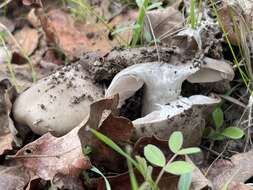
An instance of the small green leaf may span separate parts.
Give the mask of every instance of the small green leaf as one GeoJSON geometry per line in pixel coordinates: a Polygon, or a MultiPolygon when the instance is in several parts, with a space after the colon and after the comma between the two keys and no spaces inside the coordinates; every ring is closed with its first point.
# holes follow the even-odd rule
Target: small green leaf
{"type": "Polygon", "coordinates": [[[177,131],[176,131],[172,133],[169,139],[169,147],[173,153],[177,153],[181,148],[183,143],[183,136],[181,132],[177,131]]]}
{"type": "Polygon", "coordinates": [[[190,188],[190,187],[192,180],[192,172],[184,174],[182,174],[179,179],[178,186],[178,190],[189,190],[190,188]]]}
{"type": "Polygon", "coordinates": [[[165,166],[165,168],[164,168],[166,172],[176,175],[180,175],[184,174],[189,173],[194,169],[193,165],[187,162],[183,161],[175,161],[171,163],[170,164],[165,166]]]}
{"type": "Polygon", "coordinates": [[[224,135],[226,137],[233,139],[239,139],[243,137],[244,133],[244,131],[237,127],[229,127],[225,129],[224,129],[222,133],[222,135],[224,135]]]}
{"type": "Polygon", "coordinates": [[[219,128],[223,125],[224,119],[224,115],[222,110],[220,109],[222,108],[217,107],[219,108],[217,108],[213,111],[212,116],[216,129],[221,129],[219,128]]]}
{"type": "Polygon", "coordinates": [[[182,155],[193,154],[201,152],[201,149],[196,147],[189,147],[191,148],[186,148],[182,149],[176,153],[179,155],[182,155]]]}
{"type": "Polygon", "coordinates": [[[151,163],[157,166],[164,167],[166,163],[166,159],[162,151],[157,147],[153,145],[150,144],[144,147],[144,155],[147,160],[151,163]]]}

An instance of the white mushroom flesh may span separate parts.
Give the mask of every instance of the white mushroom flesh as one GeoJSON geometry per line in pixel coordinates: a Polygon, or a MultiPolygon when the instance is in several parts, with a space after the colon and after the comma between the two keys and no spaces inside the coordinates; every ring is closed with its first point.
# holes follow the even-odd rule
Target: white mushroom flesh
{"type": "MultiPolygon", "coordinates": [[[[193,134],[192,132],[196,132],[195,136],[201,136],[203,126],[201,126],[202,118],[200,105],[214,105],[219,103],[221,99],[199,95],[195,95],[188,98],[180,97],[176,100],[171,102],[167,105],[161,105],[161,109],[156,111],[152,112],[144,117],[134,120],[133,122],[135,129],[134,139],[137,139],[143,136],[149,136],[156,135],[161,138],[167,139],[168,137],[174,130],[179,130],[185,134],[186,139],[188,134],[193,134]],[[197,108],[193,111],[188,114],[189,119],[184,116],[177,118],[176,117],[188,110],[192,109],[193,106],[199,106],[199,108],[197,108]],[[183,120],[188,120],[183,126],[177,125],[183,120]],[[175,121],[169,122],[169,120],[174,118],[175,121]],[[175,126],[179,128],[175,129],[175,126]],[[201,135],[197,135],[198,132],[201,135]]],[[[190,141],[190,139],[187,140],[190,141]]]]}
{"type": "Polygon", "coordinates": [[[125,69],[116,75],[111,84],[106,92],[106,97],[109,97],[113,95],[118,93],[120,97],[120,102],[119,106],[121,107],[125,100],[133,95],[139,89],[144,85],[144,93],[143,102],[142,115],[145,115],[155,110],[160,110],[160,105],[164,105],[172,101],[177,99],[181,92],[181,88],[182,82],[195,72],[199,70],[199,68],[190,63],[178,65],[174,65],[163,63],[144,63],[140,64],[134,65],[125,69]]]}
{"type": "Polygon", "coordinates": [[[208,97],[200,95],[192,96],[188,98],[180,97],[181,88],[183,81],[190,78],[195,82],[208,82],[219,81],[225,79],[231,80],[234,75],[232,68],[226,62],[214,60],[208,58],[205,65],[196,66],[190,62],[178,64],[158,63],[145,63],[132,66],[125,69],[116,75],[106,93],[106,97],[109,97],[115,94],[119,94],[120,100],[119,108],[124,104],[125,100],[133,95],[139,89],[144,85],[142,113],[144,117],[134,120],[133,122],[135,129],[133,138],[136,140],[141,137],[146,136],[157,135],[158,137],[167,139],[172,132],[178,130],[182,131],[188,145],[197,145],[200,141],[205,123],[202,113],[206,105],[209,106],[215,105],[220,102],[220,99],[208,97]],[[196,138],[192,139],[192,135],[196,135],[196,138]],[[218,69],[214,67],[219,65],[218,69]],[[214,66],[210,64],[214,62],[214,66]],[[213,81],[213,77],[217,77],[213,81]]]}

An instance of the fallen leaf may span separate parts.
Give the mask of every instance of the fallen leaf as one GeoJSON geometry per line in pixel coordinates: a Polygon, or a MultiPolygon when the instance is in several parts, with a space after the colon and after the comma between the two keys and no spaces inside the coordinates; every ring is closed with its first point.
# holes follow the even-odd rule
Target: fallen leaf
{"type": "Polygon", "coordinates": [[[16,95],[16,93],[15,89],[7,79],[0,81],[0,126],[1,130],[0,131],[0,155],[4,154],[6,151],[11,150],[13,149],[12,144],[14,141],[18,147],[19,146],[21,145],[21,139],[17,138],[18,131],[16,129],[11,118],[9,116],[11,111],[12,105],[12,101],[16,95]]]}
{"type": "Polygon", "coordinates": [[[253,187],[239,182],[231,182],[228,187],[227,190],[253,190],[253,187]]]}
{"type": "Polygon", "coordinates": [[[101,167],[105,167],[111,171],[118,172],[126,170],[126,165],[122,163],[124,163],[125,159],[113,150],[107,146],[99,140],[87,130],[87,126],[88,127],[95,129],[101,133],[105,135],[111,139],[120,146],[124,147],[129,144],[133,129],[132,122],[125,118],[113,116],[111,113],[115,111],[117,104],[117,97],[110,99],[104,99],[96,102],[91,105],[90,117],[87,123],[81,128],[79,132],[79,136],[83,146],[91,147],[92,151],[90,155],[89,154],[92,164],[101,167]]]}
{"type": "MultiPolygon", "coordinates": [[[[8,31],[13,32],[15,28],[15,25],[12,20],[11,20],[6,17],[0,17],[0,23],[4,25],[8,30],[8,31]]],[[[0,26],[0,32],[4,32],[4,28],[3,30],[0,26]]]]}
{"type": "Polygon", "coordinates": [[[171,42],[171,35],[176,31],[182,27],[183,25],[184,20],[182,15],[178,9],[177,11],[174,7],[170,6],[172,7],[168,7],[165,9],[160,9],[149,11],[147,13],[145,18],[145,22],[144,33],[147,32],[153,39],[152,32],[153,31],[156,40],[157,39],[163,42],[170,44],[171,42]]]}
{"type": "Polygon", "coordinates": [[[235,15],[235,13],[231,7],[230,7],[225,3],[219,10],[218,8],[218,13],[219,15],[225,30],[231,43],[234,45],[237,45],[237,35],[234,30],[233,20],[232,15],[235,15]]]}
{"type": "Polygon", "coordinates": [[[28,172],[24,167],[20,165],[10,167],[0,166],[0,189],[9,190],[23,190],[29,182],[30,180],[30,176],[28,172]]]}
{"type": "Polygon", "coordinates": [[[56,9],[49,11],[46,15],[42,13],[39,15],[44,32],[45,31],[47,38],[48,42],[56,44],[64,53],[69,59],[77,58],[78,57],[89,50],[89,48],[91,45],[89,41],[85,35],[85,33],[81,32],[76,28],[74,18],[69,15],[61,10],[57,9],[56,9]]]}
{"type": "Polygon", "coordinates": [[[8,133],[10,134],[2,135],[0,137],[0,155],[2,155],[8,150],[12,150],[13,148],[12,146],[13,138],[12,134],[8,133]]]}
{"type": "Polygon", "coordinates": [[[36,14],[36,9],[34,8],[32,9],[31,9],[27,15],[27,19],[30,24],[35,28],[37,28],[41,26],[41,23],[38,16],[36,14]]]}
{"type": "Polygon", "coordinates": [[[112,49],[116,47],[120,47],[129,43],[132,37],[132,30],[130,29],[114,35],[112,36],[111,34],[114,30],[115,29],[116,30],[120,28],[128,27],[133,25],[136,19],[137,15],[136,11],[128,11],[128,12],[120,14],[120,15],[114,17],[107,25],[103,23],[100,23],[86,24],[83,22],[76,22],[75,25],[78,29],[81,32],[85,33],[87,38],[90,43],[90,45],[87,49],[91,52],[95,52],[94,51],[98,52],[100,56],[104,56],[109,53],[112,49]],[[108,30],[108,25],[112,30],[113,28],[113,31],[108,30]]]}
{"type": "Polygon", "coordinates": [[[195,166],[195,167],[192,173],[192,181],[191,185],[190,190],[203,190],[212,189],[212,185],[211,183],[202,172],[194,163],[189,156],[186,156],[186,161],[187,161],[195,166]]]}
{"type": "Polygon", "coordinates": [[[27,6],[31,6],[37,8],[42,8],[43,7],[42,2],[41,0],[22,0],[22,3],[27,6]]]}
{"type": "Polygon", "coordinates": [[[40,186],[40,182],[43,181],[37,176],[32,176],[28,184],[29,185],[27,185],[25,190],[29,190],[40,189],[39,184],[40,186]]]}
{"type": "Polygon", "coordinates": [[[64,136],[59,138],[53,136],[49,133],[44,135],[35,141],[30,143],[18,151],[16,155],[12,158],[22,165],[27,169],[32,172],[36,175],[45,180],[52,180],[56,174],[60,174],[72,176],[78,176],[81,170],[90,168],[90,163],[87,157],[83,155],[82,150],[82,146],[79,139],[77,134],[79,129],[80,128],[76,128],[64,136]]]}
{"type": "Polygon", "coordinates": [[[69,176],[58,174],[57,174],[52,181],[52,184],[53,186],[58,188],[59,189],[76,190],[84,190],[84,187],[81,179],[77,177],[69,176]]]}
{"type": "Polygon", "coordinates": [[[253,169],[252,171],[253,163],[252,161],[253,157],[253,152],[251,149],[251,151],[244,153],[239,153],[231,157],[230,161],[226,160],[218,160],[212,167],[210,171],[207,176],[207,177],[213,184],[215,189],[222,189],[222,188],[226,183],[230,181],[239,182],[243,183],[249,179],[253,176],[253,169]]]}
{"type": "MultiPolygon", "coordinates": [[[[37,30],[29,27],[24,27],[24,28],[15,33],[14,37],[22,48],[22,50],[27,56],[29,56],[34,52],[38,45],[39,41],[39,35],[37,30]]],[[[15,49],[16,47],[14,42],[12,42],[12,48],[15,49]]],[[[20,53],[23,54],[22,52],[20,53]]]]}
{"type": "Polygon", "coordinates": [[[86,34],[87,40],[88,40],[90,45],[89,46],[87,51],[93,52],[96,51],[102,56],[106,55],[108,53],[114,48],[115,44],[112,40],[109,39],[109,33],[108,29],[105,25],[101,23],[92,24],[88,24],[80,23],[84,26],[80,26],[79,29],[79,30],[83,29],[81,30],[86,34]]]}

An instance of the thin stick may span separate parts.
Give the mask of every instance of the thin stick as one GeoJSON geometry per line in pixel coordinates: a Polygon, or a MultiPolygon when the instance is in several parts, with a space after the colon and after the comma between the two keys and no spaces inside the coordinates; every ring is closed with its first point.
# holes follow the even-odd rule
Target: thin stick
{"type": "Polygon", "coordinates": [[[156,49],[157,52],[158,62],[160,62],[160,56],[158,47],[156,37],[154,33],[150,19],[148,15],[146,15],[148,20],[149,26],[153,37],[156,49]]]}
{"type": "Polygon", "coordinates": [[[13,0],[7,0],[1,4],[0,5],[0,9],[4,7],[12,1],[13,0]]]}

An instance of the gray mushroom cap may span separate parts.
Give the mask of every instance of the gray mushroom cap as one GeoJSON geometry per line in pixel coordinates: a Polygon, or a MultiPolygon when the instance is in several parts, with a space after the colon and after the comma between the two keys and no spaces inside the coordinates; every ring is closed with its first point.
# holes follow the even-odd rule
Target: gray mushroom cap
{"type": "Polygon", "coordinates": [[[95,100],[97,100],[103,97],[103,91],[101,87],[97,85],[94,85],[83,68],[79,65],[74,65],[64,67],[53,74],[45,78],[40,80],[35,84],[20,95],[15,101],[13,109],[13,114],[14,118],[18,123],[29,126],[32,130],[34,132],[41,135],[45,133],[50,132],[57,136],[64,135],[80,123],[89,114],[90,104],[95,100]]]}
{"type": "Polygon", "coordinates": [[[207,58],[208,63],[197,66],[190,62],[180,64],[176,65],[171,63],[148,63],[138,64],[127,68],[116,75],[108,89],[105,96],[109,97],[115,94],[119,94],[119,108],[123,105],[126,99],[132,96],[139,89],[144,85],[144,91],[142,105],[142,117],[133,121],[134,127],[135,127],[134,138],[137,139],[143,136],[147,136],[156,135],[161,138],[167,138],[174,130],[181,130],[188,142],[188,145],[194,145],[198,144],[203,131],[204,126],[202,113],[205,106],[208,107],[215,105],[220,102],[220,99],[216,98],[199,95],[193,96],[186,98],[180,96],[182,83],[186,79],[193,82],[212,82],[226,79],[228,80],[232,80],[234,73],[232,68],[228,63],[207,58]],[[197,141],[191,140],[192,134],[195,134],[197,141]],[[184,114],[189,111],[188,115],[184,114]],[[214,61],[214,65],[210,64],[214,61]]]}

